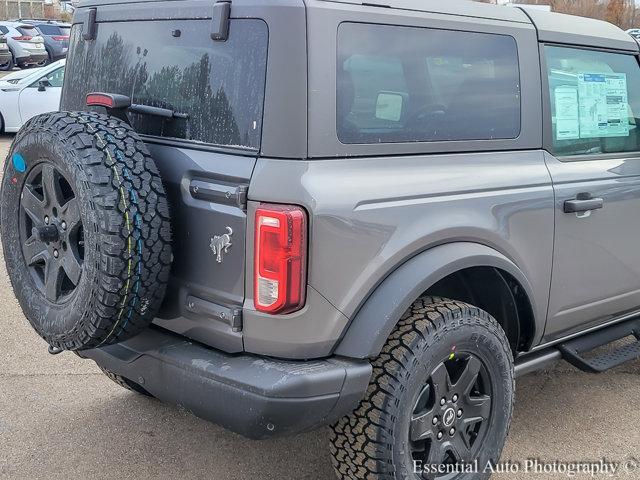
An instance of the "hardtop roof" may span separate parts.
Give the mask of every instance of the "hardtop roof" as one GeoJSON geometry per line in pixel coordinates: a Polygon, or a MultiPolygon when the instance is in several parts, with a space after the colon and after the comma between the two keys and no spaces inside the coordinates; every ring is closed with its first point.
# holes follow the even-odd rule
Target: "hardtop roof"
{"type": "Polygon", "coordinates": [[[526,23],[530,23],[529,19],[520,9],[514,8],[506,8],[501,6],[476,2],[468,0],[358,0],[319,0],[324,2],[374,6],[380,6],[403,10],[447,14],[513,22],[526,23]]]}
{"type": "Polygon", "coordinates": [[[538,37],[541,42],[560,43],[569,43],[577,45],[591,46],[639,52],[637,41],[623,30],[612,24],[604,21],[589,18],[531,9],[527,9],[526,13],[538,30],[538,37]]]}
{"type": "MultiPolygon", "coordinates": [[[[614,49],[639,52],[639,46],[637,41],[617,26],[604,21],[581,17],[520,7],[516,8],[475,2],[470,0],[231,0],[233,4],[262,7],[284,5],[298,5],[302,7],[305,3],[311,4],[315,2],[356,5],[361,5],[365,8],[385,7],[401,10],[436,13],[517,23],[527,23],[536,27],[540,42],[546,42],[614,49]]],[[[161,0],[81,0],[77,8],[106,5],[129,4],[157,2],[161,0]]],[[[197,3],[192,0],[170,0],[162,3],[177,5],[197,3]]]]}

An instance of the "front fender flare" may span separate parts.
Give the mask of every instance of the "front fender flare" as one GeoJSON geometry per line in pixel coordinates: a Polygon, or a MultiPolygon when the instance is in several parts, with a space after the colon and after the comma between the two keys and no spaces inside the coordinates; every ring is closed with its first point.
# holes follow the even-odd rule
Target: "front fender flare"
{"type": "Polygon", "coordinates": [[[463,269],[482,266],[493,267],[506,271],[516,279],[524,289],[532,305],[533,311],[536,312],[532,287],[526,277],[516,264],[499,252],[485,245],[471,242],[455,242],[434,247],[413,257],[398,267],[380,283],[356,313],[336,349],[335,354],[355,358],[372,358],[377,356],[402,315],[419,296],[439,281],[451,274],[463,269]]]}

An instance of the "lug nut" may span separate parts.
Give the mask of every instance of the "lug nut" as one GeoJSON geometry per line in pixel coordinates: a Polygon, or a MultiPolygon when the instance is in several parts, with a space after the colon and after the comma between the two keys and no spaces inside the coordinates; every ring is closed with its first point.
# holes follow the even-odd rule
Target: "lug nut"
{"type": "Polygon", "coordinates": [[[59,253],[57,249],[54,249],[53,254],[54,257],[57,258],[59,257],[59,253]]]}
{"type": "Polygon", "coordinates": [[[449,432],[451,436],[454,436],[456,431],[455,432],[455,428],[451,428],[450,432],[449,432]]]}
{"type": "Polygon", "coordinates": [[[458,418],[459,417],[462,417],[463,414],[463,410],[461,409],[459,409],[457,413],[458,418]]]}
{"type": "Polygon", "coordinates": [[[65,221],[62,221],[61,226],[61,227],[64,231],[65,229],[66,231],[67,225],[65,221]]]}
{"type": "Polygon", "coordinates": [[[440,402],[440,403],[443,407],[446,403],[446,399],[444,398],[442,398],[440,402]]]}
{"type": "Polygon", "coordinates": [[[458,398],[458,395],[454,395],[452,400],[453,402],[457,402],[458,398]]]}
{"type": "Polygon", "coordinates": [[[45,224],[48,225],[50,220],[49,221],[49,217],[47,216],[45,216],[44,219],[45,224]]]}
{"type": "Polygon", "coordinates": [[[440,431],[437,435],[437,439],[440,440],[442,439],[443,435],[442,431],[441,433],[440,431]]]}
{"type": "Polygon", "coordinates": [[[437,425],[438,421],[438,417],[437,416],[433,418],[432,423],[433,425],[437,425]]]}

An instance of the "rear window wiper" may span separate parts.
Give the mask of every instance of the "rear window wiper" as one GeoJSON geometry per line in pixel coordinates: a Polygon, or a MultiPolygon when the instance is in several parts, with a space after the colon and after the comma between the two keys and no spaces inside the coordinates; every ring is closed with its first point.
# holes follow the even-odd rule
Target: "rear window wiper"
{"type": "Polygon", "coordinates": [[[168,119],[188,119],[190,115],[165,108],[132,103],[130,97],[123,95],[98,92],[88,93],[86,100],[86,106],[101,106],[106,108],[109,114],[129,123],[126,111],[143,115],[156,116],[168,119]]]}
{"type": "Polygon", "coordinates": [[[170,109],[139,104],[131,104],[127,111],[144,115],[156,116],[170,119],[173,118],[184,119],[188,119],[189,115],[185,113],[177,112],[170,109]]]}

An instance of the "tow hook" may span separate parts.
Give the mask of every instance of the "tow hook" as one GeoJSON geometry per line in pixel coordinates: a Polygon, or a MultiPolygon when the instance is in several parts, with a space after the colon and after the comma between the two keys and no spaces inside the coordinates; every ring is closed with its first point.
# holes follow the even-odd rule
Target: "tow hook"
{"type": "Polygon", "coordinates": [[[56,355],[60,354],[65,350],[49,345],[48,348],[48,353],[52,355],[56,355]]]}

